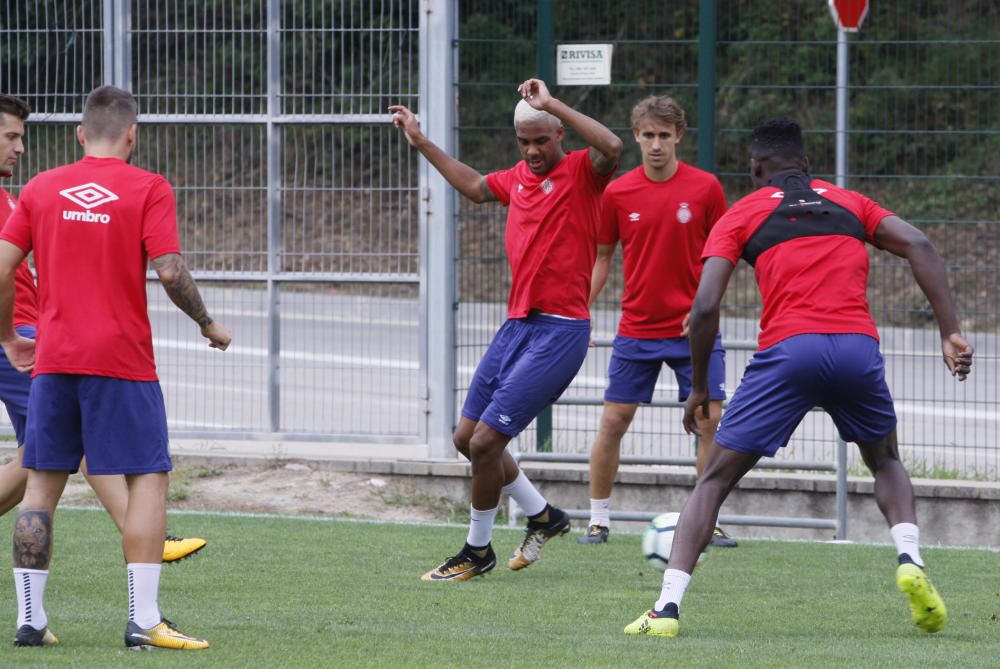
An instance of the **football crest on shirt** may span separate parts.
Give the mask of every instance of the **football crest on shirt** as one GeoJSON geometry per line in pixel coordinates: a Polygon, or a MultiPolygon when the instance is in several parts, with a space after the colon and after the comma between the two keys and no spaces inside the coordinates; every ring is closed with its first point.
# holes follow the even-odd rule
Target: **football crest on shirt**
{"type": "Polygon", "coordinates": [[[66,189],[59,192],[59,194],[87,210],[112,201],[119,200],[118,196],[106,188],[95,183],[91,182],[86,184],[66,189]]]}
{"type": "Polygon", "coordinates": [[[687,224],[691,220],[693,215],[687,202],[681,202],[676,214],[677,221],[682,224],[687,224]]]}
{"type": "Polygon", "coordinates": [[[637,212],[633,212],[629,214],[628,218],[630,222],[636,222],[640,221],[640,214],[637,212]]]}
{"type": "Polygon", "coordinates": [[[540,189],[543,193],[547,194],[551,193],[554,188],[554,185],[551,179],[546,178],[540,185],[540,189]]]}

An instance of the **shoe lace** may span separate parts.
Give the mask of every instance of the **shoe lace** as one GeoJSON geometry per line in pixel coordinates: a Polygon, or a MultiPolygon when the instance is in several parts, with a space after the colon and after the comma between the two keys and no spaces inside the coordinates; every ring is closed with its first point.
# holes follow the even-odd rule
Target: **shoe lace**
{"type": "Polygon", "coordinates": [[[590,536],[598,536],[602,534],[602,527],[598,525],[592,525],[589,527],[588,534],[590,536]]]}
{"type": "Polygon", "coordinates": [[[470,556],[460,551],[459,553],[447,558],[440,568],[441,571],[446,571],[463,564],[474,561],[474,556],[470,556]]]}
{"type": "Polygon", "coordinates": [[[182,537],[167,534],[165,537],[166,542],[167,541],[184,541],[184,538],[182,537]]]}

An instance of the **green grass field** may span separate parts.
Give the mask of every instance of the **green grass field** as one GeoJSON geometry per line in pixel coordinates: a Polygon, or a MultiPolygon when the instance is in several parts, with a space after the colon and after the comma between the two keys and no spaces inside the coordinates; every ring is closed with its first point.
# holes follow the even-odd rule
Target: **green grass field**
{"type": "MultiPolygon", "coordinates": [[[[418,576],[460,546],[466,533],[463,528],[277,518],[171,515],[171,531],[209,537],[209,548],[194,559],[164,568],[160,600],[162,611],[186,632],[207,637],[213,646],[204,652],[125,652],[121,639],[126,619],[126,586],[117,533],[103,512],[61,509],[56,517],[57,551],[45,600],[51,627],[63,641],[59,647],[19,649],[0,644],[1,667],[463,667],[873,667],[996,667],[1000,656],[1000,554],[985,551],[925,549],[935,582],[948,603],[951,619],[943,633],[925,636],[910,623],[908,609],[893,585],[894,555],[889,547],[756,541],[743,541],[738,549],[711,551],[694,578],[683,607],[681,636],[675,639],[625,637],[621,628],[650,605],[658,594],[660,575],[643,564],[637,536],[615,535],[605,546],[577,546],[575,533],[549,543],[539,564],[516,574],[501,564],[488,576],[465,583],[428,584],[418,576]]],[[[0,574],[0,625],[12,639],[16,613],[8,557],[0,574]]],[[[503,528],[493,541],[499,555],[507,556],[521,535],[503,528]]],[[[0,535],[10,537],[13,513],[0,520],[0,535]]]]}

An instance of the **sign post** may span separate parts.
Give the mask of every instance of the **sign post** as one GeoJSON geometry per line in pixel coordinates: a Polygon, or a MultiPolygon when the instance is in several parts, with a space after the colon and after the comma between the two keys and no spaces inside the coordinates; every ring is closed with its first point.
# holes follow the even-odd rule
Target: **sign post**
{"type": "Polygon", "coordinates": [[[848,96],[848,32],[857,32],[868,13],[868,0],[829,0],[830,11],[838,28],[837,51],[836,96],[836,105],[835,182],[838,187],[845,188],[847,180],[847,118],[848,96]]]}

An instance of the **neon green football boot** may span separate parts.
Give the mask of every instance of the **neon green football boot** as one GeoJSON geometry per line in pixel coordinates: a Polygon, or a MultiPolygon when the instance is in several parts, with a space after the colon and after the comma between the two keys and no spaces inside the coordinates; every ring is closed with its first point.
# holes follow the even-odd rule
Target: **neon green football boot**
{"type": "Polygon", "coordinates": [[[898,566],[896,573],[896,583],[898,588],[907,598],[911,611],[914,624],[926,633],[935,633],[941,630],[947,621],[947,609],[942,599],[922,568],[911,562],[905,562],[898,566]]]}
{"type": "Polygon", "coordinates": [[[643,634],[664,637],[676,637],[679,633],[679,619],[678,608],[675,603],[669,603],[660,611],[649,610],[623,629],[626,635],[636,635],[643,634]]]}

